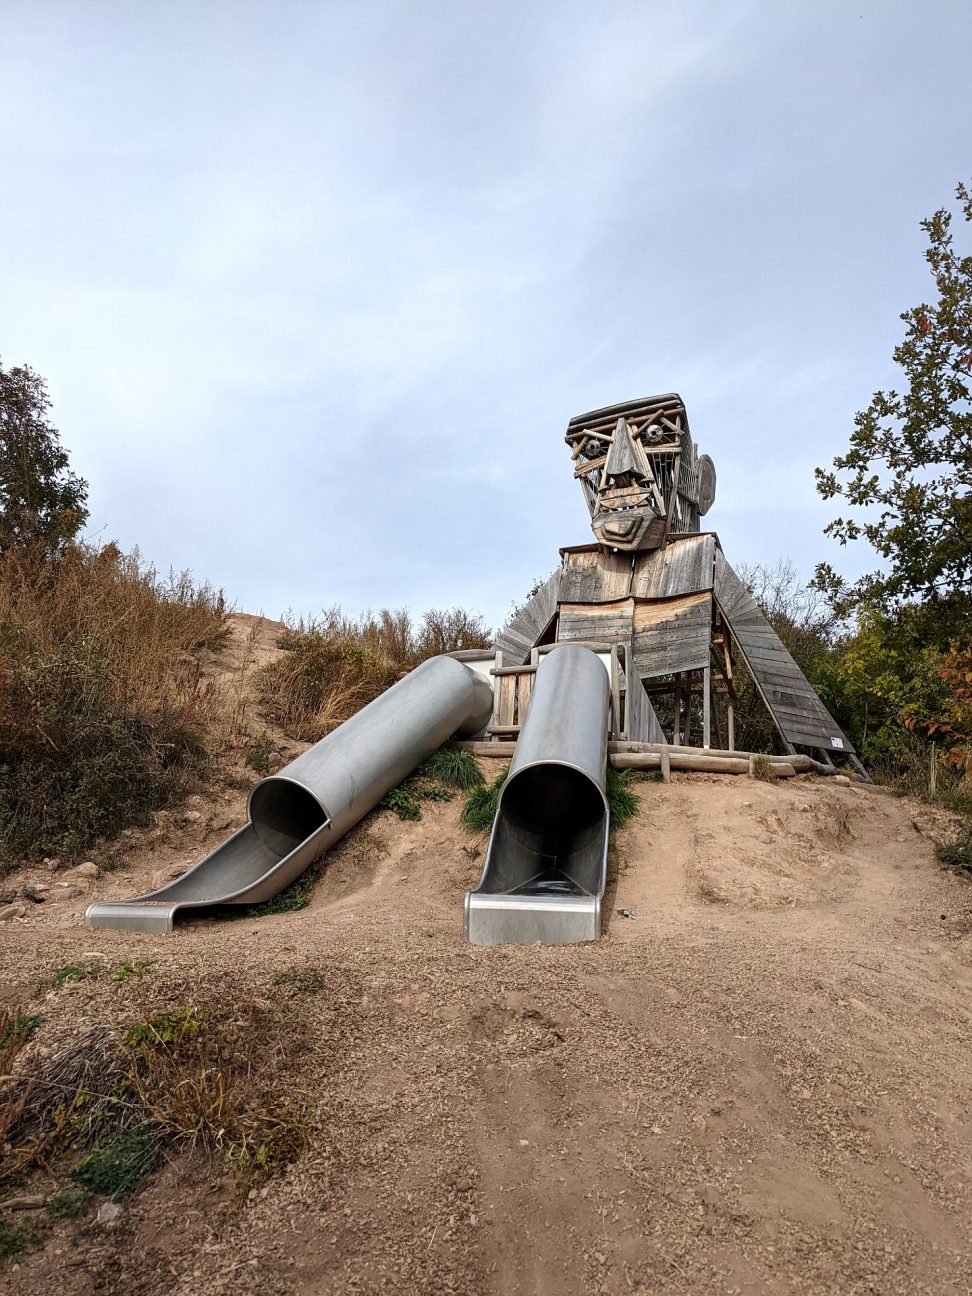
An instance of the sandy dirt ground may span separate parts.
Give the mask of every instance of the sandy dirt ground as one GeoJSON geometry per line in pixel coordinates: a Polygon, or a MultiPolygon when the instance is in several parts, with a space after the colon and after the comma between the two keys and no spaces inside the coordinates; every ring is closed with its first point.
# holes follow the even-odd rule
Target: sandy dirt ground
{"type": "Polygon", "coordinates": [[[167,937],[83,929],[88,898],[131,895],[214,845],[243,819],[244,790],[190,805],[131,842],[124,866],[95,880],[71,879],[73,894],[34,906],[0,930],[1,995],[45,1018],[32,1047],[42,1050],[95,1022],[123,1023],[149,1008],[230,1000],[284,1023],[281,1084],[314,1097],[308,1152],[241,1206],[232,1201],[220,1165],[183,1156],[164,1167],[110,1229],[88,1218],[56,1225],[44,1248],[7,1263],[0,1282],[11,1296],[104,1293],[492,1293],[969,1293],[972,1276],[972,886],[936,865],[932,839],[944,826],[933,810],[865,787],[805,778],[770,784],[722,776],[677,775],[671,785],[639,783],[640,812],[614,843],[605,935],[597,944],[476,949],[462,942],[462,894],[479,879],[484,842],[459,826],[459,802],[425,805],[421,822],[403,824],[385,810],[372,815],[331,854],[307,909],[283,916],[187,922],[167,937]],[[46,993],[37,987],[55,968],[75,960],[156,960],[137,979],[90,978],[46,993]],[[314,971],[313,990],[276,982],[281,970],[314,971]]]}

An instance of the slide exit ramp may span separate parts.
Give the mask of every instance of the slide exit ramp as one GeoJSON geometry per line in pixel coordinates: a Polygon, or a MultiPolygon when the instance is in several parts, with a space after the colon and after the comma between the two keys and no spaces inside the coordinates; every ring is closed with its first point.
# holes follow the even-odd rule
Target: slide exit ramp
{"type": "Polygon", "coordinates": [[[508,777],[501,791],[480,884],[465,896],[465,936],[474,944],[551,944],[593,940],[600,936],[600,908],[605,885],[610,813],[605,793],[610,712],[610,679],[603,663],[589,648],[564,643],[542,657],[508,777]]]}
{"type": "Polygon", "coordinates": [[[454,658],[443,656],[428,660],[283,769],[255,785],[248,800],[248,824],[170,885],[130,900],[95,902],[86,909],[89,926],[151,932],[171,932],[177,911],[223,905],[250,905],[270,899],[296,879],[309,865],[334,844],[433,751],[452,735],[470,736],[482,730],[492,714],[492,690],[486,680],[454,658]]]}

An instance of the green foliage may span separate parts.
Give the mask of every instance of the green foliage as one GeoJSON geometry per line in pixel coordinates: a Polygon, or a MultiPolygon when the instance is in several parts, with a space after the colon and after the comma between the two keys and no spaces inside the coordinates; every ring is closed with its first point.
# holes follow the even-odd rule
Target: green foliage
{"type": "Polygon", "coordinates": [[[418,772],[449,786],[461,790],[466,790],[484,784],[484,778],[480,765],[473,753],[449,743],[440,747],[423,763],[418,772]]]}
{"type": "Polygon", "coordinates": [[[178,1009],[153,1015],[131,1027],[124,1037],[126,1046],[136,1049],[146,1046],[160,1046],[171,1045],[197,1035],[207,1029],[211,1016],[210,1010],[192,1005],[178,1009]]]}
{"type": "Polygon", "coordinates": [[[28,1251],[40,1248],[44,1243],[47,1231],[42,1222],[28,1219],[16,1222],[4,1215],[0,1215],[0,1264],[10,1258],[28,1251]]]}
{"type": "Polygon", "coordinates": [[[12,1045],[15,1049],[29,1042],[36,1033],[43,1021],[43,1017],[37,1014],[7,1013],[0,1020],[0,1049],[12,1045]]]}
{"type": "Polygon", "coordinates": [[[633,771],[627,770],[619,771],[609,766],[607,772],[606,790],[610,816],[611,831],[622,829],[637,812],[639,805],[639,797],[630,785],[634,782],[633,771]]]}
{"type": "Polygon", "coordinates": [[[270,735],[265,733],[256,739],[247,750],[246,763],[256,773],[262,777],[268,776],[271,772],[271,758],[275,750],[275,744],[270,735]]]}
{"type": "Polygon", "coordinates": [[[484,783],[471,789],[466,796],[461,816],[462,823],[471,830],[478,833],[490,833],[496,813],[499,796],[509,772],[509,765],[490,783],[484,783]]]}
{"type": "Polygon", "coordinates": [[[68,456],[61,444],[59,431],[49,422],[50,403],[44,380],[27,366],[5,370],[0,363],[0,554],[12,547],[40,544],[53,549],[74,538],[87,519],[87,484],[70,471],[68,456]]]}
{"type": "Polygon", "coordinates": [[[94,1148],[80,1160],[71,1173],[74,1180],[85,1189],[116,1201],[122,1200],[136,1192],[145,1176],[152,1171],[161,1153],[160,1141],[147,1124],[140,1124],[125,1130],[96,1144],[94,1148]]]}
{"type": "Polygon", "coordinates": [[[66,1188],[61,1190],[48,1199],[45,1208],[49,1216],[53,1219],[75,1219],[86,1213],[90,1204],[92,1194],[85,1188],[77,1188],[66,1188]]]}
{"type": "Polygon", "coordinates": [[[389,809],[404,821],[418,821],[421,817],[421,810],[417,799],[412,790],[403,784],[391,789],[384,796],[378,804],[383,808],[389,809]]]}
{"type": "MultiPolygon", "coordinates": [[[[925,254],[934,281],[935,304],[923,303],[901,315],[907,330],[893,357],[905,380],[902,391],[878,391],[865,411],[857,414],[847,453],[834,459],[833,471],[817,470],[817,490],[826,499],[841,496],[858,514],[835,519],[826,530],[843,544],[863,538],[883,561],[884,567],[848,586],[826,563],[818,567],[816,581],[843,613],[868,602],[890,611],[905,601],[920,601],[929,641],[944,649],[950,636],[969,634],[972,579],[972,255],[960,255],[954,245],[951,213],[943,208],[921,223],[929,242],[925,254]]],[[[964,221],[972,221],[972,192],[961,183],[955,191],[964,221]]]]}

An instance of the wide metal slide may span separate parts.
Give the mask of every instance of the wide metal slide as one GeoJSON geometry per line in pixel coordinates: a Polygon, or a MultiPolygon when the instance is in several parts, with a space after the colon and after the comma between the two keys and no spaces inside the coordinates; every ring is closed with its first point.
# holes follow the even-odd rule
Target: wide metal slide
{"type": "Polygon", "coordinates": [[[87,908],[86,922],[93,927],[153,932],[171,932],[176,912],[224,905],[248,905],[268,900],[280,892],[374,808],[383,795],[409,775],[421,761],[452,735],[470,736],[482,730],[492,713],[492,691],[487,681],[453,657],[443,656],[428,660],[290,764],[254,787],[248,800],[248,824],[170,885],[130,900],[95,902],[87,908]]]}
{"type": "Polygon", "coordinates": [[[465,896],[465,936],[474,944],[566,943],[596,939],[600,933],[609,833],[609,812],[606,794],[607,748],[610,717],[610,680],[604,665],[591,649],[566,643],[545,654],[539,664],[532,694],[507,779],[501,791],[480,885],[465,896]]]}

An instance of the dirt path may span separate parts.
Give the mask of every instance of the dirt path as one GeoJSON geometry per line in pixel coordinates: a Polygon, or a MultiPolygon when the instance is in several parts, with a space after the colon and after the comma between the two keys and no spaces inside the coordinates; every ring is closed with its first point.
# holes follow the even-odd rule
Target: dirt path
{"type": "MultiPolygon", "coordinates": [[[[118,1293],[280,1292],[647,1293],[967,1293],[972,1269],[972,888],[934,863],[929,812],[862,787],[796,780],[780,786],[713,776],[682,776],[669,786],[641,783],[641,812],[616,841],[610,921],[599,944],[556,948],[471,948],[461,941],[461,898],[481,870],[480,844],[459,828],[457,804],[427,806],[417,825],[378,813],[334,852],[309,909],[275,918],[187,924],[169,938],[83,930],[81,902],[39,905],[0,934],[0,979],[9,997],[33,1004],[39,977],[76,958],[158,960],[134,986],[89,979],[42,1000],[42,1042],[94,1020],[122,1020],[138,1006],[240,999],[295,1022],[292,1079],[317,1101],[309,1153],[241,1211],[228,1207],[218,1170],[181,1160],[126,1207],[122,1227],[60,1226],[46,1246],[3,1275],[11,1295],[118,1293]],[[313,994],[274,982],[282,968],[315,969],[324,987],[313,994]]],[[[132,893],[168,849],[164,832],[154,856],[97,881],[98,895],[132,893]]],[[[242,806],[233,802],[180,828],[205,845],[242,806]]]]}

